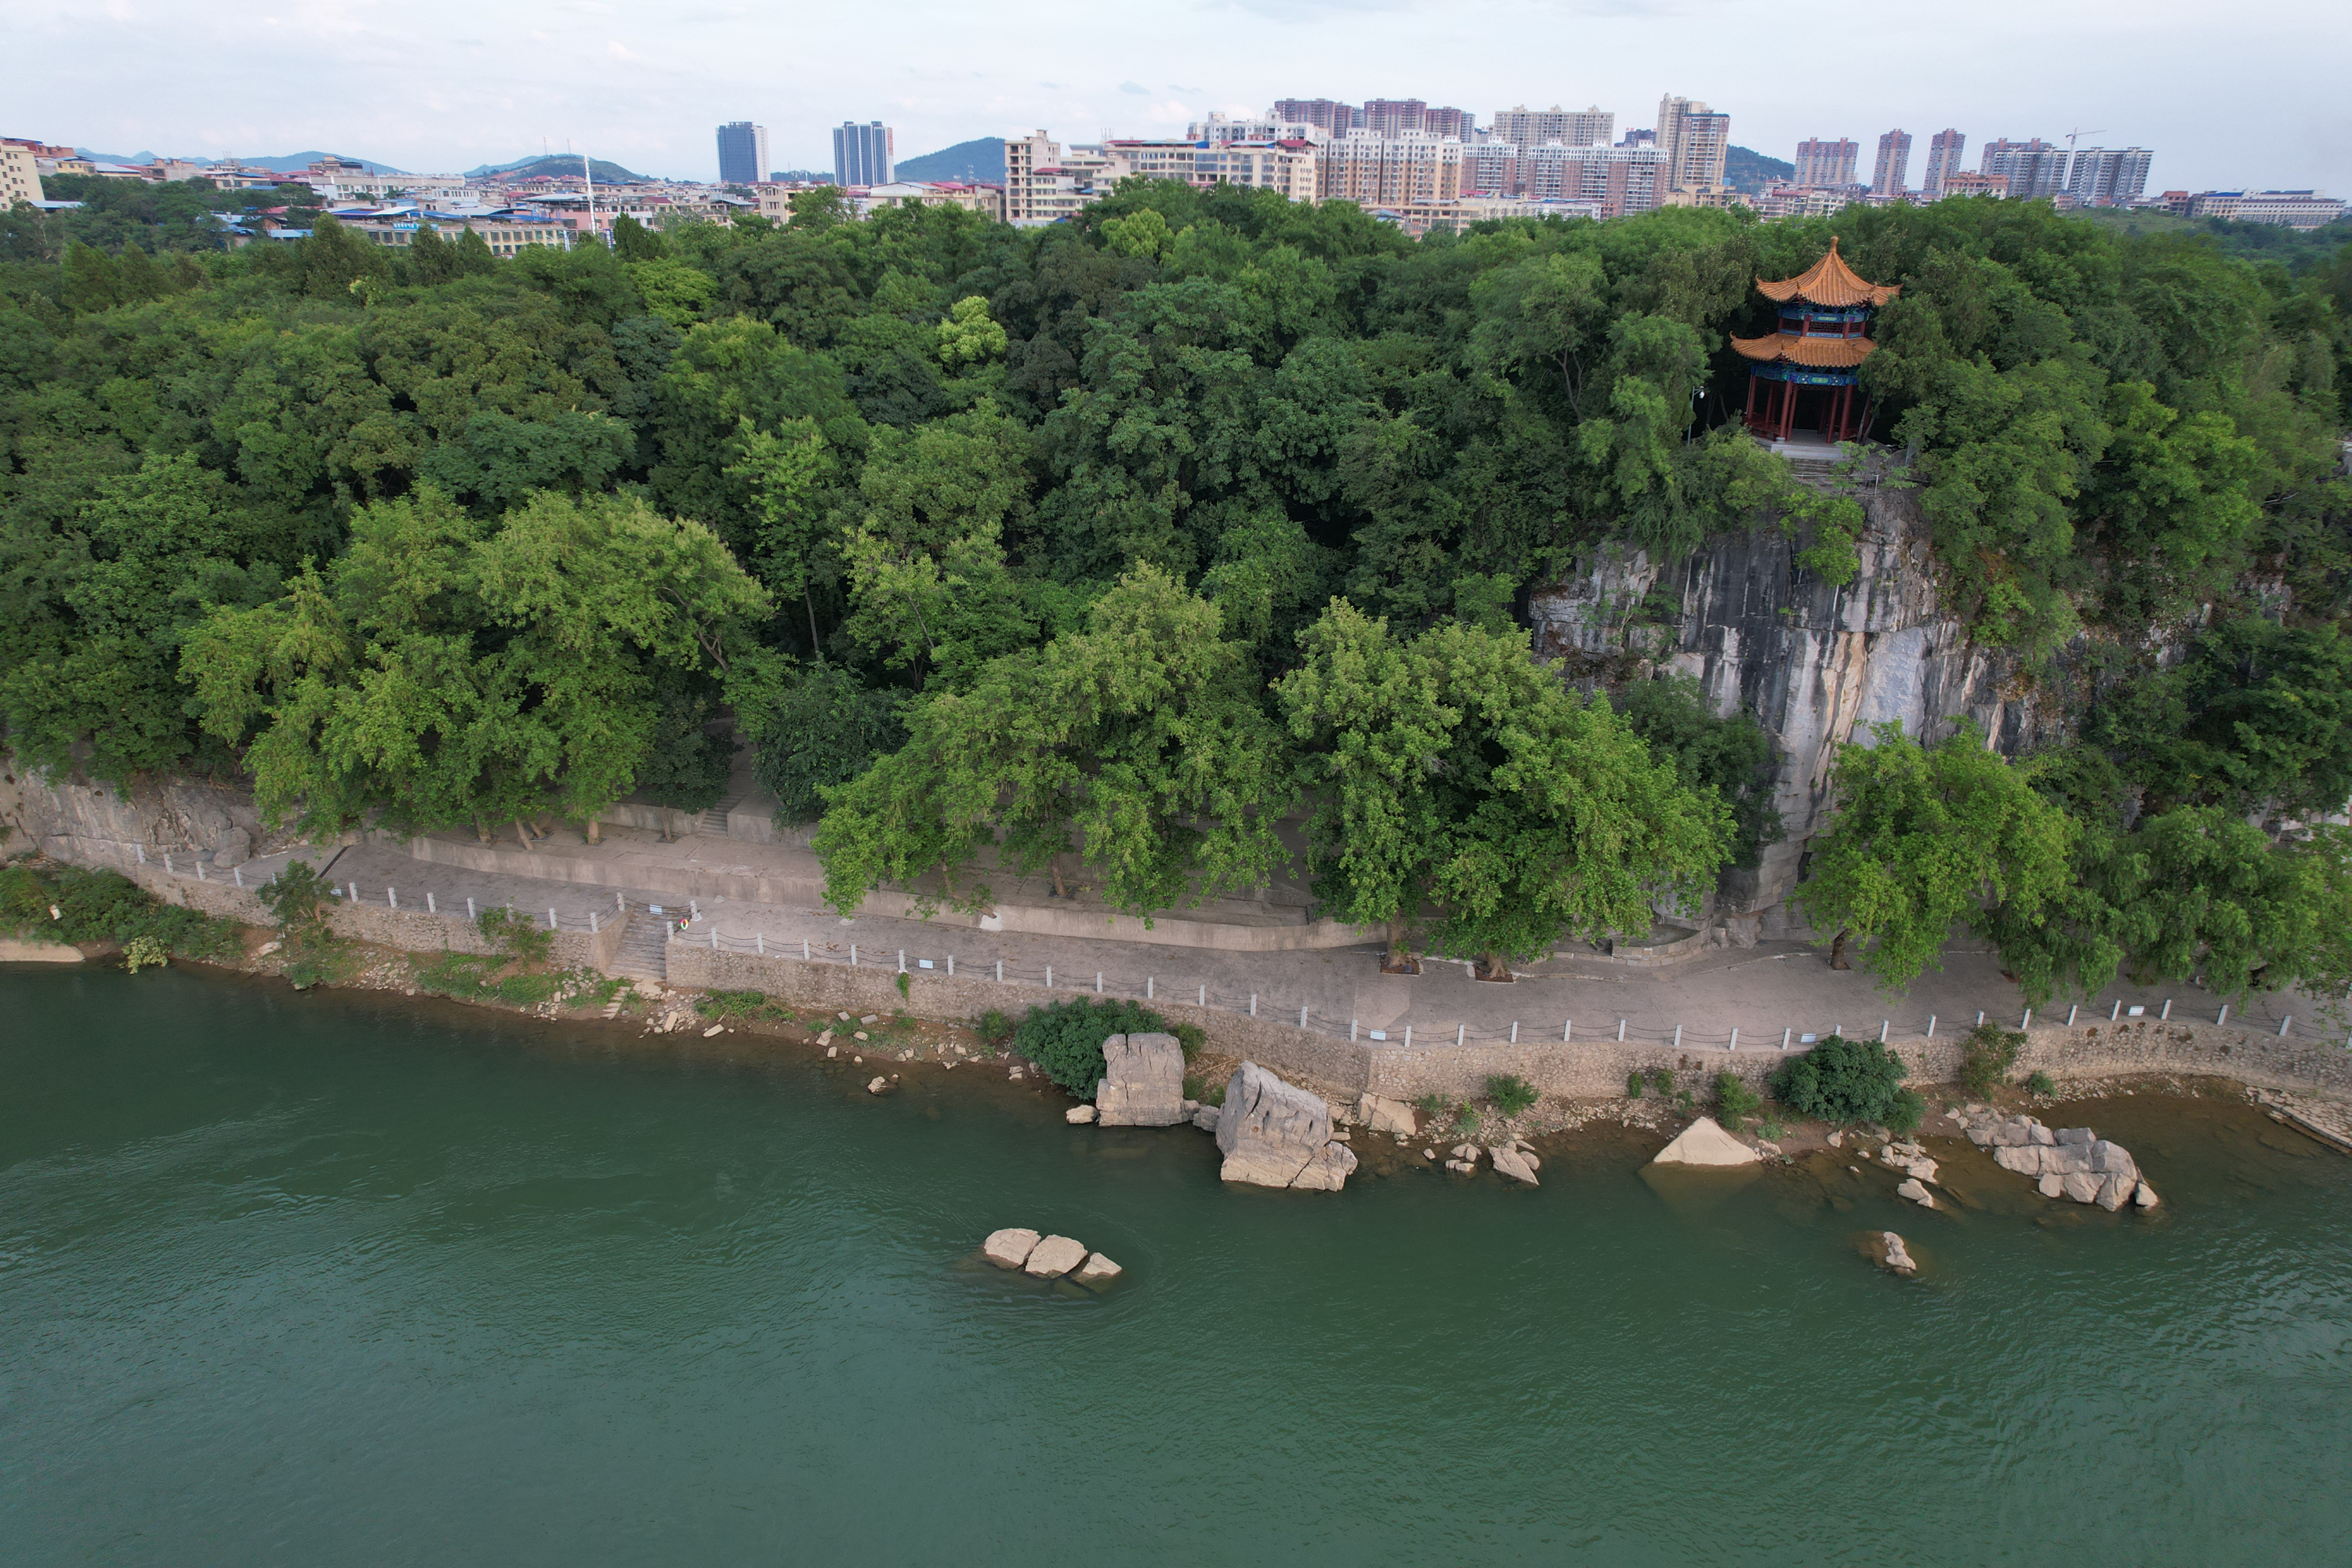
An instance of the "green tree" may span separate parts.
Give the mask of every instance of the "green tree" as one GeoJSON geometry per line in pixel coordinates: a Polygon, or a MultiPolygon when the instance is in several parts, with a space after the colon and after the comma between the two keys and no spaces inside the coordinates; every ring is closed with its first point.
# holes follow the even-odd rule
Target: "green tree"
{"type": "Polygon", "coordinates": [[[1863,962],[1889,987],[1906,987],[1922,969],[1935,965],[1954,925],[1965,922],[1982,930],[1987,907],[2001,909],[2011,921],[2033,921],[2065,885],[2077,825],[2032,789],[2023,773],[1987,749],[1982,735],[1965,724],[1944,743],[1927,750],[1890,723],[1876,726],[1872,742],[1842,745],[1832,769],[1832,825],[1812,844],[1807,875],[1790,899],[1814,926],[1832,932],[1832,966],[1844,967],[1848,943],[1860,945],[1863,962]]]}
{"type": "Polygon", "coordinates": [[[1300,771],[1314,806],[1310,832],[1318,897],[1344,921],[1388,927],[1391,965],[1400,965],[1425,904],[1440,908],[1439,938],[1452,951],[1481,953],[1490,977],[1507,976],[1511,958],[1545,952],[1566,933],[1594,940],[1650,928],[1652,900],[1693,896],[1723,859],[1728,821],[1720,799],[1686,789],[1605,703],[1589,702],[1562,687],[1555,671],[1532,660],[1526,637],[1445,621],[1408,643],[1340,599],[1302,637],[1307,661],[1276,688],[1294,737],[1307,747],[1300,771]]]}
{"type": "Polygon", "coordinates": [[[1018,875],[1050,872],[1057,893],[1066,893],[1060,858],[1074,849],[1102,876],[1102,900],[1111,910],[1140,917],[1260,882],[1283,855],[1273,825],[1290,799],[1281,742],[1253,693],[1244,650],[1223,637],[1217,610],[1151,567],[1138,568],[1090,606],[1086,629],[986,663],[968,691],[928,691],[907,710],[908,743],[851,783],[825,793],[830,805],[814,846],[826,865],[828,901],[846,913],[881,885],[906,886],[938,867],[950,898],[964,907],[985,907],[992,897],[985,883],[968,880],[988,851],[1018,875]]]}

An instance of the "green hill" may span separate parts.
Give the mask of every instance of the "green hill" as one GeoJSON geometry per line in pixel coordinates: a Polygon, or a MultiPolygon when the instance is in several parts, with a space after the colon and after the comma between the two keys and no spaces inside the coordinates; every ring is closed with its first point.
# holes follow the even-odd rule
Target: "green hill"
{"type": "MultiPolygon", "coordinates": [[[[583,159],[577,155],[539,155],[499,165],[482,165],[465,172],[467,178],[494,174],[509,174],[527,178],[543,174],[551,176],[576,175],[582,172],[583,159]]],[[[598,159],[592,162],[594,179],[617,183],[639,181],[645,177],[609,161],[598,159]]]]}
{"type": "Polygon", "coordinates": [[[1005,176],[1003,144],[1002,138],[979,138],[961,142],[935,153],[894,162],[894,174],[898,180],[929,182],[950,181],[1002,184],[1005,176]]]}
{"type": "Polygon", "coordinates": [[[1792,177],[1796,169],[1792,163],[1776,159],[1738,145],[1727,148],[1724,178],[1726,184],[1736,189],[1759,193],[1772,184],[1792,177]]]}

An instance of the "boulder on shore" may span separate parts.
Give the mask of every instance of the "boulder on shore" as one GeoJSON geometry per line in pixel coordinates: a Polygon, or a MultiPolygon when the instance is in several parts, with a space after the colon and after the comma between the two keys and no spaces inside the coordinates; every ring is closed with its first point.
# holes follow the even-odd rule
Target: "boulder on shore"
{"type": "Polygon", "coordinates": [[[1415,1109],[1403,1101],[1367,1093],[1360,1097],[1356,1111],[1357,1118],[1369,1131],[1390,1133],[1402,1137],[1411,1137],[1418,1131],[1415,1109]]]}
{"type": "Polygon", "coordinates": [[[1041,1239],[1040,1233],[1024,1227],[1012,1227],[992,1232],[982,1244],[982,1257],[1001,1268],[1014,1269],[1022,1268],[1041,1239]]]}
{"type": "Polygon", "coordinates": [[[1759,1157],[1755,1151],[1736,1139],[1710,1117],[1701,1116],[1654,1156],[1653,1163],[1713,1166],[1734,1166],[1755,1163],[1759,1157]]]}
{"type": "Polygon", "coordinates": [[[1276,1187],[1298,1186],[1314,1190],[1339,1190],[1357,1163],[1353,1152],[1343,1144],[1334,1144],[1329,1106],[1318,1096],[1285,1082],[1251,1061],[1244,1061],[1231,1077],[1214,1129],[1218,1146],[1224,1157],[1220,1173],[1223,1180],[1276,1187]]]}
{"type": "Polygon", "coordinates": [[[1099,1124],[1107,1126],[1171,1126],[1184,1121],[1183,1098],[1184,1060],[1181,1042],[1172,1035],[1159,1033],[1109,1036],[1103,1043],[1107,1074],[1095,1089],[1099,1124]]]}
{"type": "Polygon", "coordinates": [[[1081,1103],[1066,1110],[1066,1121],[1074,1124],[1094,1123],[1098,1114],[1097,1106],[1081,1103]]]}
{"type": "Polygon", "coordinates": [[[1204,1104],[1195,1109],[1190,1120],[1197,1129],[1213,1133],[1217,1129],[1221,1117],[1221,1107],[1204,1104]]]}
{"type": "Polygon", "coordinates": [[[1490,1151],[1491,1162],[1496,1172],[1529,1186],[1540,1185],[1529,1155],[1523,1154],[1517,1147],[1498,1146],[1490,1151]]]}

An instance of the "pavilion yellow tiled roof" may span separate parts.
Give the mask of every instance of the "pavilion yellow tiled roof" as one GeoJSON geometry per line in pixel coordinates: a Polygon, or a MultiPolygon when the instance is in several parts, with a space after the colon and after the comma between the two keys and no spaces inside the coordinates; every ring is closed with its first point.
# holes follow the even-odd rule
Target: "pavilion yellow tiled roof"
{"type": "Polygon", "coordinates": [[[1816,369],[1846,369],[1859,365],[1878,346],[1867,337],[1802,336],[1786,332],[1754,339],[1730,338],[1730,345],[1741,355],[1754,361],[1769,362],[1784,359],[1792,363],[1816,369]]]}
{"type": "Polygon", "coordinates": [[[1768,298],[1783,304],[1793,299],[1832,309],[1863,305],[1884,306],[1900,293],[1899,286],[1876,285],[1861,279],[1841,259],[1837,238],[1833,235],[1829,251],[1811,268],[1796,278],[1777,281],[1757,280],[1756,288],[1768,298]]]}

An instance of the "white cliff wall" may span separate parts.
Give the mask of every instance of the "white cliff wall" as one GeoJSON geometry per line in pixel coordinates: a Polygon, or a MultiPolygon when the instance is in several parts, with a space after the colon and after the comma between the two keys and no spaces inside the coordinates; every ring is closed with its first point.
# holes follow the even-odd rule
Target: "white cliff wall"
{"type": "Polygon", "coordinates": [[[1916,492],[1867,489],[1858,494],[1867,519],[1856,581],[1835,588],[1794,563],[1798,542],[1770,526],[1746,536],[1726,536],[1680,562],[1657,563],[1637,550],[1609,552],[1578,576],[1536,591],[1529,605],[1539,655],[1564,660],[1571,679],[1616,682],[1662,668],[1696,678],[1721,713],[1745,709],[1775,738],[1782,755],[1774,794],[1785,837],[1766,849],[1757,870],[1727,872],[1717,893],[1720,909],[1767,911],[1766,931],[1777,934],[1790,917],[1783,907],[1809,837],[1821,824],[1829,766],[1838,742],[1866,737],[1870,725],[1891,720],[1929,744],[1948,737],[1959,719],[1972,719],[2000,751],[2011,754],[2056,737],[2068,721],[2060,703],[2021,680],[2015,657],[1971,645],[1958,618],[1943,604],[1916,492]]]}

